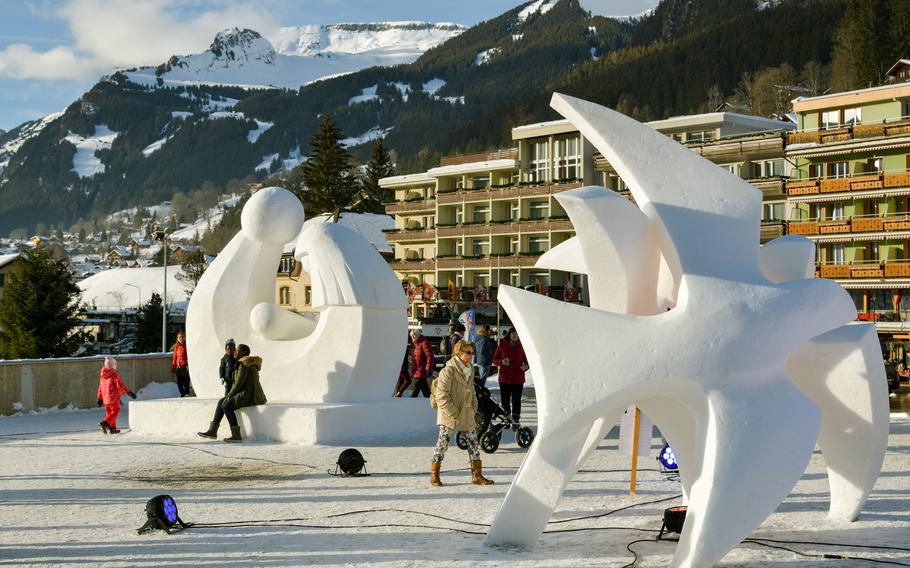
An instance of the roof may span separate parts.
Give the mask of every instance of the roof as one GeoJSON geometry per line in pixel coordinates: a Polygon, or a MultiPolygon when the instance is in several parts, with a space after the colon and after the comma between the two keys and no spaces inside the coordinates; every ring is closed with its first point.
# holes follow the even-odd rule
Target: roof
{"type": "Polygon", "coordinates": [[[20,254],[16,253],[12,254],[6,254],[0,255],[0,268],[7,266],[9,264],[21,256],[20,254]]]}
{"type": "Polygon", "coordinates": [[[511,169],[518,168],[519,164],[518,160],[512,159],[500,159],[437,167],[427,171],[428,175],[436,177],[476,172],[486,172],[494,170],[511,169]]]}
{"type": "Polygon", "coordinates": [[[910,66],[910,59],[900,59],[884,74],[887,76],[896,76],[898,70],[901,68],[910,66]]]}
{"type": "Polygon", "coordinates": [[[704,128],[726,124],[748,127],[758,130],[778,130],[784,128],[793,128],[793,124],[774,119],[731,112],[715,112],[672,117],[665,119],[647,122],[646,125],[659,131],[665,131],[698,127],[704,128]]]}
{"type": "Polygon", "coordinates": [[[410,174],[385,177],[380,179],[379,183],[381,187],[385,188],[406,187],[414,185],[427,185],[435,183],[435,179],[429,176],[425,173],[418,173],[414,174],[410,174]]]}
{"type": "MultiPolygon", "coordinates": [[[[393,253],[393,248],[387,241],[382,229],[394,229],[394,219],[388,215],[364,213],[343,212],[339,220],[339,224],[360,233],[381,253],[393,253]]],[[[321,214],[306,221],[304,226],[311,223],[322,223],[329,222],[331,214],[321,214]]],[[[283,249],[283,253],[293,253],[297,240],[297,236],[292,241],[286,244],[283,249]]]]}

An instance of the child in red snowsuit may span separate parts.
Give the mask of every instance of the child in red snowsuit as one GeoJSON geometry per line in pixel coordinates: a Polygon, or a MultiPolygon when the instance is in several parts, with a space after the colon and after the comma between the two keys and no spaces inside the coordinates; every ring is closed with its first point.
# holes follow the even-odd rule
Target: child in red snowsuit
{"type": "Polygon", "coordinates": [[[136,394],[124,385],[120,376],[116,370],[117,364],[116,360],[110,357],[106,357],[101,371],[97,398],[98,406],[104,406],[106,413],[106,418],[98,424],[103,432],[115,434],[120,432],[116,425],[117,418],[120,412],[122,394],[126,394],[132,398],[136,399],[136,394]]]}

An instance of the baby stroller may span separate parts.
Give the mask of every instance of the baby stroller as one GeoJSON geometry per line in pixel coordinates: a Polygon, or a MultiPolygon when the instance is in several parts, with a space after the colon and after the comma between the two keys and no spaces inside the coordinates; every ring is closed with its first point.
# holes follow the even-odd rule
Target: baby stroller
{"type": "MultiPolygon", "coordinates": [[[[529,448],[534,439],[534,433],[530,428],[522,426],[503,410],[501,405],[494,400],[489,389],[479,381],[475,380],[474,385],[478,403],[478,426],[476,430],[481,449],[486,453],[494,453],[499,447],[502,431],[508,428],[515,430],[516,443],[522,448],[529,448]]],[[[456,443],[460,449],[466,450],[469,446],[460,431],[456,436],[456,443]]]]}

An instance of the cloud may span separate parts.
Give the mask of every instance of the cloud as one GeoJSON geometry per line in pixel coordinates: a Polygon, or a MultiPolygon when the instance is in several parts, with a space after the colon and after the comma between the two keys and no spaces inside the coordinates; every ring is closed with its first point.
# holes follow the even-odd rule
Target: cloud
{"type": "Polygon", "coordinates": [[[160,64],[173,55],[197,53],[207,48],[217,32],[230,27],[252,28],[266,36],[278,27],[262,4],[241,4],[234,2],[204,2],[188,0],[155,0],[140,2],[129,0],[69,0],[53,13],[56,17],[65,21],[73,38],[72,45],[56,47],[47,51],[38,51],[25,44],[13,44],[0,51],[0,77],[23,79],[93,79],[116,68],[160,64]]]}

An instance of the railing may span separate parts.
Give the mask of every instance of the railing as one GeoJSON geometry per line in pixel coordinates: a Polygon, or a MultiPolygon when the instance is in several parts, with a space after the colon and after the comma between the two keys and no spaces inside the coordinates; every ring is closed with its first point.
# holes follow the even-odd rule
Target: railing
{"type": "Polygon", "coordinates": [[[396,202],[385,206],[386,213],[391,214],[410,211],[419,211],[435,209],[436,203],[436,199],[420,199],[416,200],[413,200],[401,202],[396,202]]]}
{"type": "Polygon", "coordinates": [[[388,263],[392,270],[405,271],[434,271],[436,267],[435,259],[394,259],[388,263]]]}
{"type": "Polygon", "coordinates": [[[910,133],[910,117],[898,117],[877,122],[860,123],[827,129],[812,129],[795,132],[788,134],[788,145],[804,143],[826,143],[846,141],[859,138],[885,137],[910,133]]]}
{"type": "Polygon", "coordinates": [[[518,159],[518,148],[506,148],[497,150],[465,154],[457,154],[440,157],[440,166],[447,166],[504,159],[518,159]]]}
{"type": "Polygon", "coordinates": [[[843,218],[812,218],[788,221],[787,233],[799,235],[819,235],[849,233],[887,232],[894,231],[910,230],[910,212],[897,212],[884,214],[857,215],[843,218]]]}
{"type": "Polygon", "coordinates": [[[402,229],[391,231],[383,231],[388,242],[420,241],[433,240],[437,237],[433,229],[418,228],[420,229],[402,229]]]}
{"type": "Polygon", "coordinates": [[[866,173],[849,177],[831,178],[816,178],[800,180],[791,180],[786,183],[786,194],[791,197],[795,196],[817,194],[906,187],[910,187],[910,171],[897,171],[896,172],[866,173]]]}
{"type": "Polygon", "coordinates": [[[910,260],[867,260],[865,261],[855,261],[847,263],[817,263],[816,276],[823,278],[840,279],[867,278],[905,278],[910,277],[910,260]]]}
{"type": "Polygon", "coordinates": [[[583,182],[578,180],[571,181],[560,181],[549,183],[511,185],[506,187],[489,187],[478,189],[462,189],[436,194],[439,205],[480,201],[549,195],[583,186],[583,182]]]}
{"type": "MultiPolygon", "coordinates": [[[[466,288],[459,288],[454,299],[456,303],[496,303],[498,296],[498,289],[495,285],[481,290],[466,288]]],[[[538,287],[530,285],[524,288],[529,289],[548,297],[574,303],[581,302],[582,292],[582,288],[570,288],[568,291],[565,287],[559,286],[546,286],[538,287]]],[[[454,301],[450,297],[449,290],[445,288],[439,288],[439,299],[443,301],[450,302],[454,301]]]]}
{"type": "Polygon", "coordinates": [[[763,243],[782,236],[786,233],[786,225],[784,221],[762,221],[760,229],[760,242],[763,243]]]}

